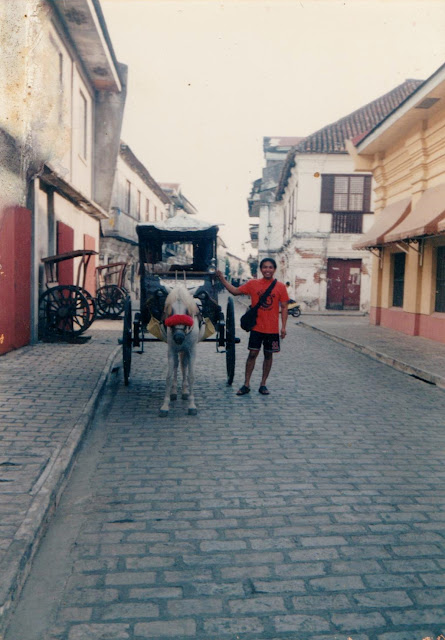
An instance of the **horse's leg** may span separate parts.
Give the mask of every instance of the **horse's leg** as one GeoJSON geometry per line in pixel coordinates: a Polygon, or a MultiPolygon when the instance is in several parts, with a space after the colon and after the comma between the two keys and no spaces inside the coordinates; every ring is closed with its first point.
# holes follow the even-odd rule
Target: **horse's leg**
{"type": "Polygon", "coordinates": [[[194,372],[196,353],[196,342],[192,347],[188,355],[188,382],[189,392],[188,415],[197,415],[197,409],[195,404],[194,391],[194,372]]]}
{"type": "Polygon", "coordinates": [[[188,382],[187,378],[188,364],[189,359],[188,357],[188,353],[184,352],[181,352],[181,360],[182,382],[182,399],[185,400],[189,398],[188,382]]]}
{"type": "MultiPolygon", "coordinates": [[[[176,359],[174,370],[173,373],[172,383],[170,393],[170,400],[174,402],[177,398],[177,389],[178,367],[178,363],[176,359]]],[[[182,353],[177,354],[176,352],[177,359],[179,354],[179,361],[181,361],[181,367],[182,365],[182,353]]]]}
{"type": "Polygon", "coordinates": [[[168,360],[168,370],[166,380],[166,388],[165,392],[164,401],[159,413],[160,417],[167,417],[169,410],[170,396],[172,385],[173,378],[175,374],[175,369],[177,372],[178,362],[178,355],[174,348],[169,345],[168,360]]]}

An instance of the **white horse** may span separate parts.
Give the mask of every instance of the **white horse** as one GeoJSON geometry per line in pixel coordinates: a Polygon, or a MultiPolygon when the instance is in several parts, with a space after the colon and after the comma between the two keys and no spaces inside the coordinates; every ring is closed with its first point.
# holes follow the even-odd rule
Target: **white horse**
{"type": "Polygon", "coordinates": [[[168,416],[170,400],[177,400],[177,377],[179,360],[181,362],[182,378],[182,399],[188,399],[188,415],[197,415],[194,394],[194,370],[196,354],[196,344],[204,338],[205,324],[200,322],[198,307],[193,297],[184,285],[176,285],[168,295],[165,302],[163,318],[167,333],[168,359],[168,368],[164,401],[159,413],[163,418],[168,416]]]}

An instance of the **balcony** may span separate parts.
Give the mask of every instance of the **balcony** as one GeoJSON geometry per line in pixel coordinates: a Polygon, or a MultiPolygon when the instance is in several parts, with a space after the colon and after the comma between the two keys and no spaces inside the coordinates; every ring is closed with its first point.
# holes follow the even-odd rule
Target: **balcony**
{"type": "Polygon", "coordinates": [[[256,225],[250,225],[249,227],[249,231],[251,240],[251,244],[252,248],[258,248],[258,236],[259,226],[258,224],[256,225]]]}
{"type": "Polygon", "coordinates": [[[332,225],[331,232],[341,234],[362,234],[363,218],[363,213],[339,212],[334,212],[332,215],[332,225]]]}
{"type": "Polygon", "coordinates": [[[136,230],[136,225],[140,222],[117,207],[113,207],[111,210],[109,219],[101,221],[101,228],[104,237],[114,237],[134,244],[138,244],[138,238],[136,230]]]}

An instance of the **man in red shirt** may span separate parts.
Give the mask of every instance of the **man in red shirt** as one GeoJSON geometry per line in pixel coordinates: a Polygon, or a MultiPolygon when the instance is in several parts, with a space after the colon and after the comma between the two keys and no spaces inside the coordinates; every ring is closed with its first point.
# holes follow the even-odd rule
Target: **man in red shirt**
{"type": "MultiPolygon", "coordinates": [[[[287,305],[289,298],[285,285],[277,281],[271,292],[258,310],[257,321],[250,335],[248,347],[249,351],[245,371],[245,381],[242,387],[238,390],[237,395],[244,395],[250,392],[250,379],[255,366],[256,360],[262,345],[264,352],[263,370],[259,391],[262,395],[270,395],[266,383],[272,366],[273,354],[280,351],[280,336],[283,340],[286,335],[286,325],[288,314],[287,305]],[[279,327],[279,317],[281,313],[281,331],[279,327]]],[[[215,273],[225,288],[234,296],[246,294],[251,296],[251,306],[255,306],[258,302],[262,293],[266,291],[273,281],[277,266],[275,260],[271,258],[264,258],[260,263],[260,270],[263,278],[250,280],[239,287],[235,287],[226,280],[220,270],[215,273]]]]}

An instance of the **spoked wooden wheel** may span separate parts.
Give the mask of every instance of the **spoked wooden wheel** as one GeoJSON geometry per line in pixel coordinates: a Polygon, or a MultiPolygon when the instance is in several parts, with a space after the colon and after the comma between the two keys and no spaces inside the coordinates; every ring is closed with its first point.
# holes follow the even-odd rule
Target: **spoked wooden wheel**
{"type": "Polygon", "coordinates": [[[90,305],[86,297],[79,288],[73,285],[60,285],[46,290],[40,297],[39,302],[39,338],[56,337],[62,339],[67,339],[75,337],[84,332],[91,324],[90,320],[91,316],[90,305]]]}
{"type": "Polygon", "coordinates": [[[81,287],[78,287],[81,292],[86,298],[88,302],[89,306],[90,314],[89,322],[88,326],[92,326],[91,325],[97,317],[97,303],[95,298],[85,289],[81,287]]]}
{"type": "Polygon", "coordinates": [[[128,295],[126,291],[116,285],[105,285],[97,290],[96,296],[99,315],[111,318],[119,318],[124,310],[126,297],[128,295]]]}
{"type": "Polygon", "coordinates": [[[132,350],[132,311],[131,300],[129,296],[127,296],[124,306],[124,313],[123,336],[122,340],[123,354],[123,361],[124,383],[128,387],[131,368],[132,350]]]}
{"type": "Polygon", "coordinates": [[[235,367],[235,346],[236,342],[235,329],[235,319],[233,298],[229,298],[227,303],[226,324],[226,358],[227,380],[227,384],[231,385],[234,379],[235,367]]]}

